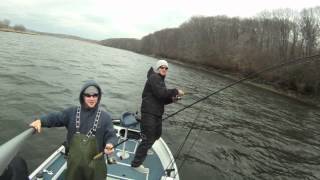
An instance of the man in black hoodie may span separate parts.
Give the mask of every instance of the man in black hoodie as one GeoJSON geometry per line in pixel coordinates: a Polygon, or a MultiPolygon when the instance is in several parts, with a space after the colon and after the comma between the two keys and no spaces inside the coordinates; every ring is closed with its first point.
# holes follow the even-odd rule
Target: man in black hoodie
{"type": "Polygon", "coordinates": [[[113,148],[117,141],[116,135],[113,126],[111,116],[99,106],[102,93],[100,86],[94,81],[88,81],[82,88],[79,96],[80,106],[76,106],[65,109],[61,112],[53,113],[41,117],[30,124],[33,127],[39,132],[41,131],[41,127],[60,127],[65,126],[67,129],[67,145],[69,149],[67,164],[67,169],[65,179],[68,180],[106,180],[106,164],[103,156],[97,159],[93,159],[94,156],[101,152],[106,154],[110,154],[113,152],[113,148]]]}
{"type": "Polygon", "coordinates": [[[177,89],[167,89],[165,83],[165,78],[167,74],[168,70],[168,63],[164,60],[159,60],[156,64],[154,68],[150,68],[142,95],[141,116],[141,125],[142,141],[139,145],[135,154],[134,160],[131,162],[131,166],[140,172],[144,173],[148,173],[149,169],[144,167],[142,164],[146,157],[148,151],[152,146],[156,140],[160,138],[162,131],[162,116],[164,112],[164,105],[169,104],[175,101],[178,96],[184,96],[184,91],[177,89]]]}

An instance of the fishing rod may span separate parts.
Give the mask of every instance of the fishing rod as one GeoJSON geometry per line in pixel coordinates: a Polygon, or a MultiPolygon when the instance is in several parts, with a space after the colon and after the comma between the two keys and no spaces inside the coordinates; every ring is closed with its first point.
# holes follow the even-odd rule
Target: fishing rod
{"type": "MultiPolygon", "coordinates": [[[[111,148],[109,149],[114,149],[125,142],[129,140],[129,138],[128,138],[124,140],[115,145],[115,146],[111,148]]],[[[104,155],[104,152],[101,152],[99,153],[93,157],[93,160],[95,160],[99,158],[103,155],[104,155]]]]}
{"type": "Polygon", "coordinates": [[[218,93],[224,90],[240,83],[251,78],[255,77],[260,74],[280,68],[284,66],[288,66],[294,64],[300,63],[301,62],[305,62],[312,61],[316,58],[320,58],[320,54],[315,54],[317,55],[313,55],[305,57],[298,58],[293,60],[284,62],[282,63],[267,67],[258,71],[258,72],[251,74],[241,79],[229,84],[224,87],[213,92],[202,98],[188,105],[169,115],[162,119],[163,121],[177,114],[186,109],[191,107],[196,104],[212,96],[213,95],[218,93]],[[308,60],[305,60],[306,59],[308,60]]]}

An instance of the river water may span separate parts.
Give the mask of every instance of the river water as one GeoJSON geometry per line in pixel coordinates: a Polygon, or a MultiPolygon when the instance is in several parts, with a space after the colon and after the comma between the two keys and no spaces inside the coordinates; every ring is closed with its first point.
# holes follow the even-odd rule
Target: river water
{"type": "MultiPolygon", "coordinates": [[[[193,129],[177,161],[180,166],[180,175],[183,180],[206,179],[320,179],[320,113],[319,109],[273,93],[243,84],[239,84],[223,91],[164,121],[163,137],[175,155],[191,126],[193,129]]],[[[68,106],[78,104],[78,97],[81,85],[88,79],[95,79],[101,86],[104,93],[101,102],[105,108],[111,112],[116,119],[124,111],[136,111],[140,108],[142,90],[145,82],[148,69],[155,63],[156,59],[131,52],[79,41],[45,36],[18,34],[5,32],[0,32],[0,144],[26,129],[32,120],[42,114],[54,111],[58,111],[68,106]]],[[[166,80],[168,87],[177,87],[187,91],[186,95],[180,102],[166,106],[166,115],[170,114],[227,85],[233,81],[192,67],[170,63],[169,74],[166,80]]],[[[30,172],[62,143],[65,137],[65,128],[60,128],[45,129],[40,135],[34,136],[27,141],[20,153],[27,161],[30,172]]]]}

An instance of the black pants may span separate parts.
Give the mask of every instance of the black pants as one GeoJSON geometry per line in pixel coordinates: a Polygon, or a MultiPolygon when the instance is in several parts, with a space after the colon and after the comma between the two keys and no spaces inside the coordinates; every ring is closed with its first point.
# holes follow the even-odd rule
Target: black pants
{"type": "Polygon", "coordinates": [[[0,180],[28,180],[28,170],[27,165],[25,161],[25,160],[18,156],[17,156],[13,158],[13,159],[10,163],[8,167],[3,173],[0,177],[0,180]]]}
{"type": "Polygon", "coordinates": [[[147,155],[148,150],[151,148],[155,141],[161,137],[162,129],[162,120],[161,116],[155,116],[151,114],[143,113],[141,117],[141,125],[140,123],[142,137],[142,141],[139,145],[136,152],[134,159],[131,164],[132,167],[137,167],[141,165],[145,159],[147,155]]]}

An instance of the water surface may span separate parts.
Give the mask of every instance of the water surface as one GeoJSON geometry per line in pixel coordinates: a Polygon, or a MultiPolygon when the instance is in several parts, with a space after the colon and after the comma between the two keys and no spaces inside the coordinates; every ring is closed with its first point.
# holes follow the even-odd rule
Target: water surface
{"type": "MultiPolygon", "coordinates": [[[[320,113],[318,109],[258,88],[241,84],[225,90],[165,121],[164,124],[163,137],[175,155],[190,128],[193,129],[189,138],[178,159],[178,165],[183,164],[180,168],[180,175],[184,180],[201,179],[320,179],[320,137],[319,130],[320,113]]],[[[80,88],[87,79],[95,79],[101,86],[104,93],[101,104],[112,113],[114,118],[118,118],[123,111],[139,111],[142,90],[146,79],[146,74],[151,65],[155,63],[157,59],[126,51],[74,40],[54,38],[55,37],[0,32],[0,135],[0,142],[2,143],[26,129],[28,124],[39,115],[54,111],[58,111],[71,105],[77,105],[80,88]]],[[[177,87],[186,90],[187,94],[180,102],[166,106],[166,116],[227,85],[232,81],[198,69],[181,65],[170,63],[169,74],[166,79],[168,87],[177,87]]],[[[34,136],[28,141],[20,153],[27,161],[31,171],[39,164],[63,142],[66,132],[64,128],[45,129],[40,135],[34,136]]]]}

